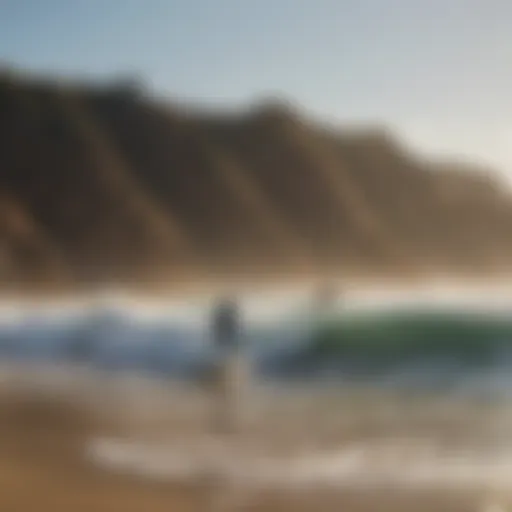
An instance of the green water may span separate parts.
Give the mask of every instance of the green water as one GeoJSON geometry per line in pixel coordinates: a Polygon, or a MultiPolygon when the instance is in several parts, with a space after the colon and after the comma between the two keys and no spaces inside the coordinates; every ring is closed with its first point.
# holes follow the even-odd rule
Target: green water
{"type": "Polygon", "coordinates": [[[453,358],[462,362],[487,362],[509,345],[512,350],[512,320],[502,316],[464,312],[428,311],[380,312],[341,316],[330,318],[317,327],[309,348],[309,357],[341,357],[350,359],[391,361],[428,358],[453,358]]]}

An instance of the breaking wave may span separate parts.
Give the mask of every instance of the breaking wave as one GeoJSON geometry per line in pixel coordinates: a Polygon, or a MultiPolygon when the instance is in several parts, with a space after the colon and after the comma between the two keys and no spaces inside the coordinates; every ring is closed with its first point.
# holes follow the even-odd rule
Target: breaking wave
{"type": "MultiPolygon", "coordinates": [[[[335,314],[328,318],[315,318],[307,309],[277,313],[277,309],[264,321],[249,320],[243,340],[258,377],[283,381],[350,383],[354,381],[410,389],[414,388],[470,390],[474,392],[510,392],[512,387],[512,323],[505,311],[483,312],[444,307],[440,309],[412,308],[404,304],[389,310],[378,308],[356,312],[347,307],[343,314],[335,314]]],[[[62,318],[45,314],[32,314],[0,325],[0,359],[6,361],[80,362],[107,371],[130,371],[182,379],[192,379],[199,375],[212,356],[207,323],[207,307],[171,308],[152,318],[142,318],[129,309],[106,307],[80,311],[62,318]]]]}

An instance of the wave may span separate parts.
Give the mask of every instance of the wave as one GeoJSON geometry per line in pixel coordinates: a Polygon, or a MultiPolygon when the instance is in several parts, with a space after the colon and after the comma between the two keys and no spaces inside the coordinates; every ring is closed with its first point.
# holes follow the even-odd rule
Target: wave
{"type": "Polygon", "coordinates": [[[502,314],[481,313],[458,310],[404,310],[380,311],[340,315],[322,320],[311,328],[305,342],[296,345],[279,361],[277,374],[306,379],[332,380],[346,384],[355,382],[394,388],[400,387],[407,390],[422,389],[446,391],[509,395],[512,390],[512,321],[502,314]]]}
{"type": "Polygon", "coordinates": [[[512,348],[512,320],[500,315],[480,314],[473,312],[435,311],[397,312],[379,313],[344,316],[327,320],[316,329],[306,355],[311,358],[334,357],[351,360],[372,361],[385,363],[402,362],[406,360],[453,359],[465,364],[473,363],[481,364],[498,360],[512,348]]]}
{"type": "MultiPolygon", "coordinates": [[[[248,326],[244,339],[248,356],[252,359],[255,373],[265,378],[325,381],[326,377],[344,383],[362,380],[373,384],[409,387],[455,387],[512,390],[512,321],[503,314],[468,312],[452,309],[407,310],[403,308],[390,311],[347,312],[326,318],[315,318],[302,313],[248,326]]],[[[5,360],[78,361],[110,371],[125,370],[189,379],[197,377],[213,355],[206,322],[197,321],[186,323],[164,318],[141,322],[127,312],[105,309],[63,320],[41,317],[32,317],[14,324],[0,326],[0,357],[5,360]]]]}

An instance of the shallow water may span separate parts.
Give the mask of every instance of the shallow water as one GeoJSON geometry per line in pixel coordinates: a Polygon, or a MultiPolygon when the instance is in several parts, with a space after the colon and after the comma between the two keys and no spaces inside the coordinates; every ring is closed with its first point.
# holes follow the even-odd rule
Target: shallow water
{"type": "Polygon", "coordinates": [[[366,385],[339,386],[259,383],[250,388],[242,398],[244,404],[242,425],[238,436],[226,439],[213,436],[211,431],[213,406],[210,395],[206,390],[188,383],[146,377],[129,372],[115,374],[85,367],[51,366],[32,362],[0,368],[3,390],[22,391],[47,396],[60,396],[82,404],[115,422],[115,428],[92,433],[83,455],[89,462],[104,470],[131,474],[146,478],[171,481],[200,480],[213,472],[234,484],[258,488],[291,489],[310,487],[316,489],[334,488],[457,489],[508,489],[512,483],[512,403],[505,399],[491,401],[472,394],[458,396],[420,391],[406,392],[366,385]]]}
{"type": "Polygon", "coordinates": [[[512,404],[501,402],[492,404],[471,399],[423,395],[408,396],[365,389],[338,390],[320,389],[255,389],[246,402],[245,417],[239,434],[228,438],[214,437],[209,429],[210,403],[200,390],[183,388],[160,394],[159,400],[148,387],[136,399],[134,393],[126,398],[125,406],[132,412],[126,430],[114,437],[101,436],[90,439],[87,454],[90,461],[102,468],[152,479],[197,480],[212,472],[233,483],[264,488],[289,489],[311,487],[316,489],[329,487],[370,489],[375,487],[445,489],[509,489],[512,483],[512,404]]]}

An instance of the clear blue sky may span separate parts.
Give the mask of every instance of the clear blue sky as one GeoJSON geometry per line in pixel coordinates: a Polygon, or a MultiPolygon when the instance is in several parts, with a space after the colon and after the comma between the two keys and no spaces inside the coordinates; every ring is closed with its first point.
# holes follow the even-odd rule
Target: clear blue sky
{"type": "Polygon", "coordinates": [[[136,72],[144,76],[154,89],[165,94],[237,106],[265,93],[283,92],[316,114],[343,121],[384,121],[416,147],[429,151],[467,154],[499,166],[512,175],[512,2],[508,0],[0,0],[0,59],[26,68],[44,71],[103,76],[118,72],[136,72]]]}

